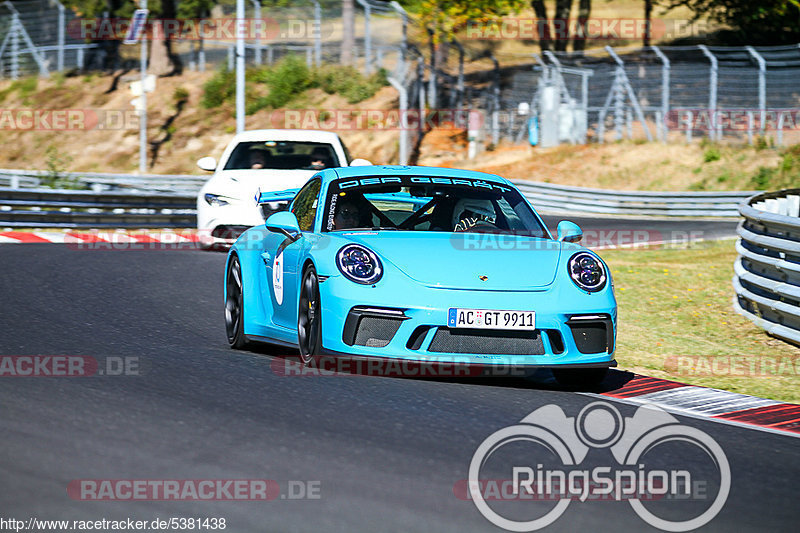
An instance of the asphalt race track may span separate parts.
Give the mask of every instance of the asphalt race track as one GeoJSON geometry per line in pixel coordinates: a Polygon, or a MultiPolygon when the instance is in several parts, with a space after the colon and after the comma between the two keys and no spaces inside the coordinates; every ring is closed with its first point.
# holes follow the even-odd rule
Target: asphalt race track
{"type": "MultiPolygon", "coordinates": [[[[0,325],[0,355],[72,355],[139,358],[140,375],[77,377],[0,377],[0,420],[2,424],[0,508],[4,517],[79,520],[190,517],[225,517],[228,532],[305,531],[376,532],[500,531],[480,514],[473,503],[455,497],[454,484],[467,478],[470,461],[478,445],[496,430],[515,423],[540,406],[558,404],[572,417],[598,396],[558,390],[546,371],[530,379],[444,380],[370,377],[288,377],[274,371],[276,358],[266,353],[236,352],[227,347],[222,317],[222,276],[225,254],[194,251],[78,251],[64,245],[0,245],[0,325]],[[268,502],[84,501],[71,498],[67,491],[70,481],[84,479],[268,479],[277,481],[285,498],[291,481],[316,481],[319,499],[278,498],[268,502]]],[[[703,531],[796,531],[800,516],[796,490],[800,472],[800,441],[795,437],[680,416],[681,423],[704,431],[723,447],[732,471],[731,492],[723,509],[703,531]]],[[[575,502],[549,531],[657,531],[640,519],[626,502],[575,502]]],[[[677,455],[666,459],[684,468],[703,458],[677,455]]],[[[626,380],[625,372],[616,372],[605,382],[611,387],[626,380]]],[[[614,404],[625,417],[636,409],[627,404],[614,404]]]]}

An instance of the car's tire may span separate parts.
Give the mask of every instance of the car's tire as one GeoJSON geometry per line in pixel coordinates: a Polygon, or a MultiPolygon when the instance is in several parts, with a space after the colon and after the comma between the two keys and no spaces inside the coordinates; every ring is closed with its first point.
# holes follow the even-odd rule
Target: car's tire
{"type": "Polygon", "coordinates": [[[318,277],[314,265],[309,265],[304,271],[299,291],[298,328],[298,340],[301,361],[305,364],[311,363],[315,356],[320,355],[322,348],[321,306],[318,277]]]}
{"type": "Polygon", "coordinates": [[[231,347],[235,349],[245,349],[249,344],[245,337],[243,324],[244,318],[244,308],[243,285],[240,262],[237,255],[233,254],[230,259],[226,275],[225,321],[227,338],[231,347]]]}
{"type": "Polygon", "coordinates": [[[591,389],[597,387],[606,377],[608,370],[607,368],[571,368],[559,369],[555,368],[551,371],[560,385],[568,389],[580,390],[587,389],[591,389]]]}

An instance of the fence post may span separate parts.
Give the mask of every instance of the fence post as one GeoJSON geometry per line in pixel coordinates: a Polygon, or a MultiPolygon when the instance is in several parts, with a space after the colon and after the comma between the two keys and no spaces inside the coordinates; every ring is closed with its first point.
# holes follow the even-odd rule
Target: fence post
{"type": "Polygon", "coordinates": [[[404,85],[393,77],[387,77],[387,81],[399,92],[399,103],[400,121],[399,125],[400,129],[399,148],[399,165],[408,165],[408,112],[408,99],[407,90],[404,85]]]}
{"type": "Polygon", "coordinates": [[[435,65],[436,59],[436,48],[434,42],[434,38],[435,36],[433,30],[428,29],[430,44],[430,68],[428,94],[428,104],[430,109],[435,109],[437,104],[437,99],[436,88],[437,78],[435,65]]]}
{"type": "Polygon", "coordinates": [[[689,145],[692,141],[692,134],[693,112],[688,110],[686,113],[686,141],[689,145]]]}
{"type": "Polygon", "coordinates": [[[500,75],[499,62],[493,54],[490,57],[494,64],[492,91],[492,141],[495,147],[496,147],[499,142],[499,115],[500,93],[500,75]]]}
{"type": "Polygon", "coordinates": [[[402,20],[402,33],[400,53],[400,59],[397,71],[403,73],[402,77],[404,80],[405,67],[408,44],[407,37],[408,16],[406,10],[395,0],[391,0],[390,5],[394,10],[394,11],[400,15],[402,20]]]}
{"type": "Polygon", "coordinates": [[[698,45],[698,47],[710,61],[711,65],[710,69],[709,90],[709,107],[710,123],[708,135],[709,139],[716,140],[716,125],[718,119],[716,110],[717,106],[718,76],[718,60],[708,49],[706,45],[698,45]]]}
{"type": "Polygon", "coordinates": [[[313,25],[315,60],[315,65],[319,67],[322,61],[321,38],[321,8],[318,0],[314,0],[314,20],[313,25]]]}
{"type": "Polygon", "coordinates": [[[663,142],[667,142],[667,136],[668,132],[667,119],[669,111],[670,87],[670,75],[671,65],[669,60],[657,46],[652,46],[651,48],[656,54],[662,62],[662,93],[661,112],[662,122],[659,134],[663,142]]]}
{"type": "Polygon", "coordinates": [[[64,70],[64,57],[65,35],[65,9],[62,3],[57,1],[58,13],[58,39],[57,62],[57,70],[60,72],[64,70]]]}
{"type": "Polygon", "coordinates": [[[753,128],[754,116],[752,111],[747,111],[748,126],[747,135],[749,145],[753,145],[753,128]]]}
{"type": "Polygon", "coordinates": [[[759,68],[759,78],[758,82],[759,90],[759,99],[760,121],[761,122],[760,129],[763,134],[766,128],[766,82],[765,78],[766,68],[766,62],[762,56],[751,46],[746,46],[748,53],[758,62],[759,68]]]}
{"type": "Polygon", "coordinates": [[[18,30],[19,20],[18,16],[15,12],[12,17],[12,22],[10,27],[11,37],[11,78],[16,81],[19,77],[19,32],[18,30]]]}
{"type": "Polygon", "coordinates": [[[364,26],[365,32],[365,73],[369,75],[372,73],[372,64],[371,66],[372,56],[371,35],[370,30],[371,8],[370,4],[365,0],[357,0],[359,4],[363,7],[365,20],[364,26]]]}
{"type": "MultiPolygon", "coordinates": [[[[261,19],[261,4],[259,0],[251,0],[255,10],[254,14],[256,30],[255,45],[255,65],[262,65],[262,59],[261,42],[260,33],[263,28],[263,22],[261,19]]],[[[237,21],[238,24],[242,24],[242,21],[237,21]]]]}

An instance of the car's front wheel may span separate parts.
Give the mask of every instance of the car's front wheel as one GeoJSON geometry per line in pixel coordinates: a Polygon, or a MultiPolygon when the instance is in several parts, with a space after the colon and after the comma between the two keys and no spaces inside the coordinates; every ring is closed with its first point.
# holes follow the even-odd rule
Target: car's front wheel
{"type": "Polygon", "coordinates": [[[597,387],[606,377],[608,370],[607,368],[572,368],[558,369],[554,368],[552,371],[555,378],[559,384],[568,389],[589,389],[597,387]]]}
{"type": "Polygon", "coordinates": [[[300,350],[300,356],[303,363],[309,363],[315,356],[320,354],[322,345],[321,338],[321,309],[318,277],[314,266],[310,265],[304,272],[300,289],[298,316],[298,342],[300,350]]]}
{"type": "Polygon", "coordinates": [[[248,344],[243,332],[244,310],[243,287],[241,269],[238,256],[233,255],[230,259],[226,276],[225,324],[228,341],[232,348],[237,349],[244,349],[248,344]]]}

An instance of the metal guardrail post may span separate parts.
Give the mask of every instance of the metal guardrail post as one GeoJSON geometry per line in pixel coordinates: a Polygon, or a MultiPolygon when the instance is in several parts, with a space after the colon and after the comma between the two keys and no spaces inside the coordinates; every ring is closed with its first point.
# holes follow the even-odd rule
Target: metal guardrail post
{"type": "MultiPolygon", "coordinates": [[[[616,53],[611,46],[606,46],[605,49],[618,65],[617,72],[618,77],[615,81],[615,84],[618,83],[617,90],[626,92],[631,105],[646,135],[647,141],[652,141],[652,135],[647,125],[640,105],[624,69],[624,62],[616,53]]],[[[621,138],[621,124],[622,116],[618,124],[618,138],[621,138]]]]}
{"type": "Polygon", "coordinates": [[[671,65],[670,61],[664,53],[655,45],[650,47],[662,62],[662,88],[661,101],[662,129],[659,130],[659,135],[663,142],[667,142],[668,132],[668,124],[667,124],[669,112],[670,86],[670,77],[671,65]]]}
{"type": "Polygon", "coordinates": [[[693,122],[694,115],[692,111],[686,111],[686,121],[685,119],[686,127],[686,141],[688,145],[692,142],[693,122]]]}
{"type": "Polygon", "coordinates": [[[758,62],[759,68],[759,77],[758,82],[759,96],[758,94],[759,102],[758,104],[760,112],[760,130],[763,134],[766,129],[766,81],[765,77],[766,71],[766,62],[762,56],[751,46],[746,46],[745,48],[752,57],[758,62]]]}
{"type": "MultiPolygon", "coordinates": [[[[408,15],[404,8],[395,0],[393,0],[389,3],[393,10],[401,16],[402,22],[402,32],[400,54],[400,60],[397,68],[399,73],[405,73],[406,69],[406,64],[408,49],[408,39],[407,35],[408,23],[408,15]]],[[[404,80],[404,76],[400,78],[404,80]]]]}
{"type": "Polygon", "coordinates": [[[709,50],[706,45],[698,45],[698,47],[709,60],[711,64],[709,82],[709,104],[708,102],[710,116],[709,139],[716,140],[716,126],[718,120],[717,113],[718,72],[718,59],[709,50]]]}

